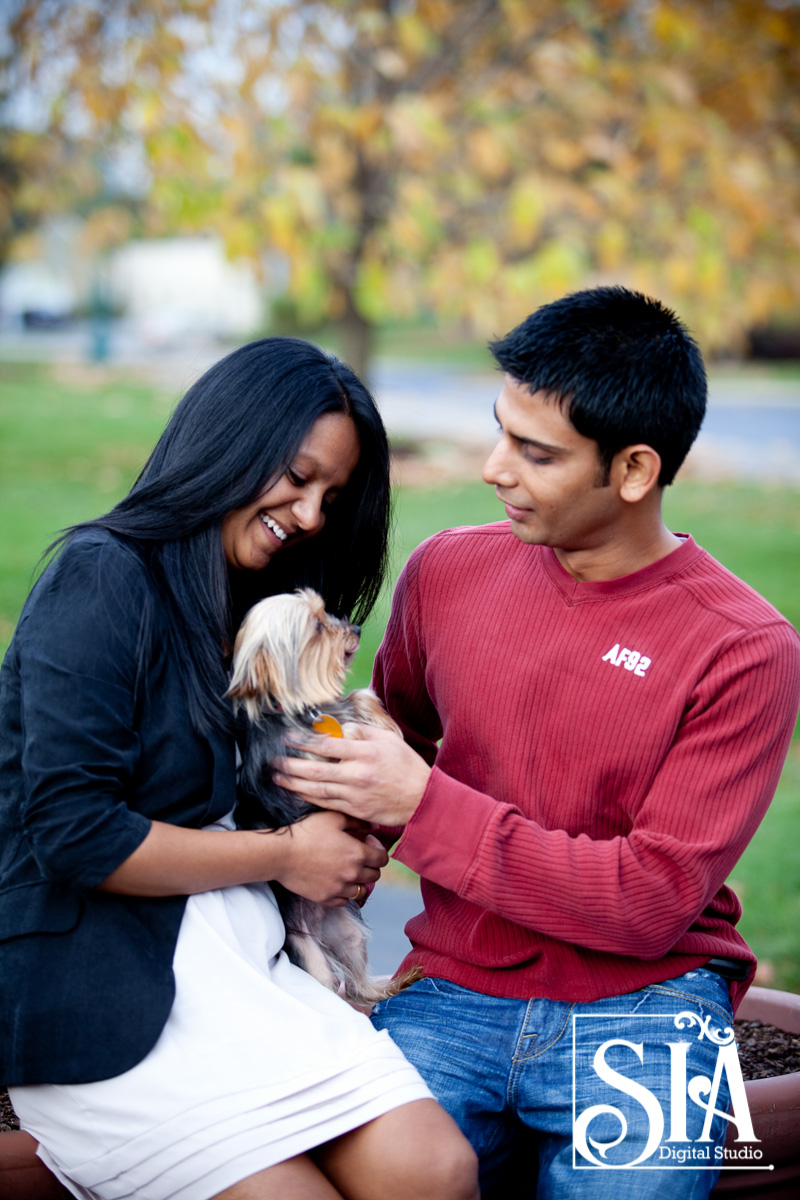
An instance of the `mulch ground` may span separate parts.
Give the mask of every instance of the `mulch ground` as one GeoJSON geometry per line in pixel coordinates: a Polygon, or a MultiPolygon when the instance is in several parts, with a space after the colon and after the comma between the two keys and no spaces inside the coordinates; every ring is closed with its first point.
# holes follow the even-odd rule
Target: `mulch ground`
{"type": "Polygon", "coordinates": [[[748,1021],[736,1021],[734,1025],[740,1063],[744,1080],[754,1080],[784,1075],[800,1071],[800,1034],[793,1034],[756,1020],[748,1021]]]}
{"type": "MultiPolygon", "coordinates": [[[[753,1021],[735,1021],[735,1033],[744,1080],[753,1080],[784,1075],[800,1071],[800,1034],[792,1034],[754,1019],[753,1021]]],[[[0,1088],[0,1132],[20,1128],[6,1091],[0,1088]]]]}
{"type": "Polygon", "coordinates": [[[12,1130],[19,1128],[19,1124],[7,1094],[6,1090],[0,1090],[0,1132],[12,1130]]]}

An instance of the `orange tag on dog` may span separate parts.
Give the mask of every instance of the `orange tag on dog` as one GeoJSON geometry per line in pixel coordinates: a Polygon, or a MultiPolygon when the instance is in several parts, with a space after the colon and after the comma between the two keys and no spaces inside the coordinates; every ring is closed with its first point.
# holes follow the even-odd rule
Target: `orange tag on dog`
{"type": "Polygon", "coordinates": [[[341,725],[335,718],[328,714],[323,713],[313,721],[313,727],[315,732],[333,737],[343,738],[343,733],[341,725]]]}

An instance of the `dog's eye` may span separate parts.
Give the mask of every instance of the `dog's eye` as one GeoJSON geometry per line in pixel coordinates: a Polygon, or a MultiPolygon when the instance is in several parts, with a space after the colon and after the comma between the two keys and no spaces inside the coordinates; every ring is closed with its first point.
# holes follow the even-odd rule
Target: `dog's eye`
{"type": "Polygon", "coordinates": [[[317,617],[316,624],[316,631],[317,635],[322,635],[324,628],[323,622],[317,617]]]}

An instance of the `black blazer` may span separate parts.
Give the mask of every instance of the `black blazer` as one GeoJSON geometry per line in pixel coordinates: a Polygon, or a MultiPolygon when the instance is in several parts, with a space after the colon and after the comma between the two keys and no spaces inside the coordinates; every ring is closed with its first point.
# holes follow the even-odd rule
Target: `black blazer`
{"type": "Polygon", "coordinates": [[[138,898],[103,893],[94,889],[145,839],[152,818],[194,828],[208,824],[232,809],[235,802],[235,755],[233,739],[200,737],[193,729],[167,634],[165,614],[158,603],[145,561],[133,546],[102,530],[78,534],[40,578],[26,605],[0,673],[0,1080],[7,1085],[84,1082],[116,1076],[138,1063],[154,1045],[169,1014],[174,994],[172,960],[186,897],[138,898]],[[150,628],[145,672],[137,672],[140,637],[150,628]]]}

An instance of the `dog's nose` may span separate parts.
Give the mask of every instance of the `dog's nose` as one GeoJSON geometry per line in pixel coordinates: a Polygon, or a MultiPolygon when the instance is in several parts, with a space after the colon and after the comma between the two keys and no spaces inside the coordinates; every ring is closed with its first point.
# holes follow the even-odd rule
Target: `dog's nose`
{"type": "Polygon", "coordinates": [[[361,629],[361,627],[357,625],[353,625],[351,628],[357,637],[360,637],[361,629]]]}

